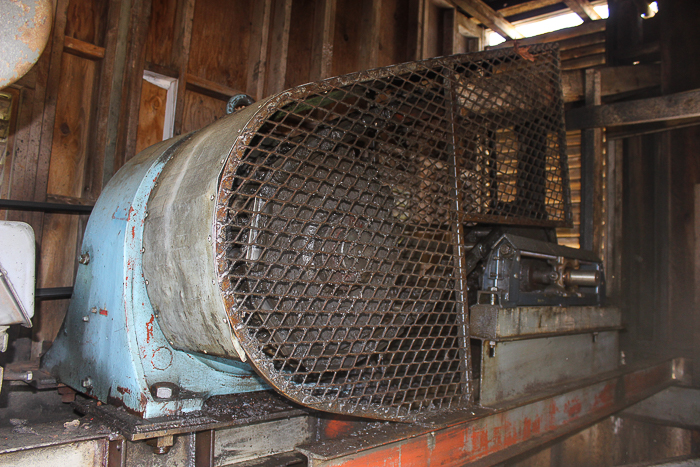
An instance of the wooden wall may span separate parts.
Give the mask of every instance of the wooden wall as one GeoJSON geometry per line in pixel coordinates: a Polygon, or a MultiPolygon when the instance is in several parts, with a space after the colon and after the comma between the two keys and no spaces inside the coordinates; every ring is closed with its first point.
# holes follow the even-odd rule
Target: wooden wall
{"type": "MultiPolygon", "coordinates": [[[[258,99],[289,87],[330,76],[427,57],[475,49],[483,40],[482,29],[472,23],[470,39],[458,34],[458,13],[446,1],[411,0],[112,0],[56,0],[53,35],[38,64],[17,83],[1,91],[12,97],[13,118],[2,167],[0,196],[14,200],[93,204],[112,175],[139,150],[163,139],[163,130],[171,125],[174,136],[196,130],[224,116],[228,97],[244,92],[258,99]],[[157,80],[144,81],[144,72],[157,80]],[[160,79],[166,86],[153,85],[160,79]]],[[[30,222],[38,238],[38,288],[72,286],[87,216],[10,211],[0,213],[7,219],[30,222]]],[[[39,302],[33,332],[35,358],[57,333],[69,300],[39,302]]]]}

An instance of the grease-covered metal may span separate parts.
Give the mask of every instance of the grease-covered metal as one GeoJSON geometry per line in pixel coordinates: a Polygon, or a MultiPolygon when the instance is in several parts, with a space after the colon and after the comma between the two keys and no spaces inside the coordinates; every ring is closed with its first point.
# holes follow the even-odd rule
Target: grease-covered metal
{"type": "Polygon", "coordinates": [[[51,32],[53,6],[51,0],[5,0],[0,3],[0,44],[2,48],[2,54],[0,54],[0,88],[6,87],[21,78],[37,62],[47,43],[51,32]]]}

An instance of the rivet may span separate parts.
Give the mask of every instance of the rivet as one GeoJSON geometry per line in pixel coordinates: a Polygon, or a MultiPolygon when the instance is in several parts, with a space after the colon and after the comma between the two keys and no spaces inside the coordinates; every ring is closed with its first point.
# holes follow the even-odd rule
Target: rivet
{"type": "Polygon", "coordinates": [[[149,285],[149,281],[147,280],[145,280],[145,284],[148,285],[149,285]]]}
{"type": "Polygon", "coordinates": [[[144,253],[145,252],[145,248],[143,246],[140,250],[141,253],[144,253]]]}
{"type": "Polygon", "coordinates": [[[90,257],[89,253],[85,252],[86,253],[81,254],[79,258],[79,263],[85,265],[87,265],[90,261],[90,257]]]}
{"type": "Polygon", "coordinates": [[[91,308],[90,311],[91,313],[95,313],[96,314],[98,310],[96,306],[95,306],[91,308]]]}
{"type": "Polygon", "coordinates": [[[89,322],[89,316],[85,316],[81,319],[85,322],[89,322]]]}
{"type": "Polygon", "coordinates": [[[210,197],[210,200],[214,200],[215,198],[216,197],[212,194],[210,197]]]}

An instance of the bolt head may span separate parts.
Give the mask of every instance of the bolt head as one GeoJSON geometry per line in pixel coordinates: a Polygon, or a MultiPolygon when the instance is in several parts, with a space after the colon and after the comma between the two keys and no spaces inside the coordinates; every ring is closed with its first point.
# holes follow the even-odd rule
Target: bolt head
{"type": "Polygon", "coordinates": [[[156,397],[159,398],[164,399],[168,399],[172,397],[172,388],[164,386],[161,386],[156,388],[156,397]]]}

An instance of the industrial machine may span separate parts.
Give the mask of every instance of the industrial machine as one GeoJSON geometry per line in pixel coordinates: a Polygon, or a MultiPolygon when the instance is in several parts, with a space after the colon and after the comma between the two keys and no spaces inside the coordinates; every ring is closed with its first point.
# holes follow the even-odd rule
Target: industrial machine
{"type": "MultiPolygon", "coordinates": [[[[272,388],[293,401],[318,410],[390,420],[412,420],[431,413],[488,403],[521,394],[524,384],[489,392],[489,376],[503,369],[486,361],[500,354],[499,345],[511,345],[502,320],[525,305],[547,305],[550,314],[592,316],[602,300],[602,263],[589,253],[554,245],[553,228],[572,223],[557,46],[540,45],[427,60],[362,72],[300,86],[252,104],[199,131],[162,142],[139,153],[109,182],[93,211],[84,238],[73,299],[60,334],[42,363],[64,384],[147,419],[199,410],[207,397],[272,388]],[[553,304],[579,307],[553,309],[553,304]]],[[[562,327],[532,329],[532,333],[562,332],[562,327]]],[[[574,326],[568,333],[598,328],[574,326]]]]}

